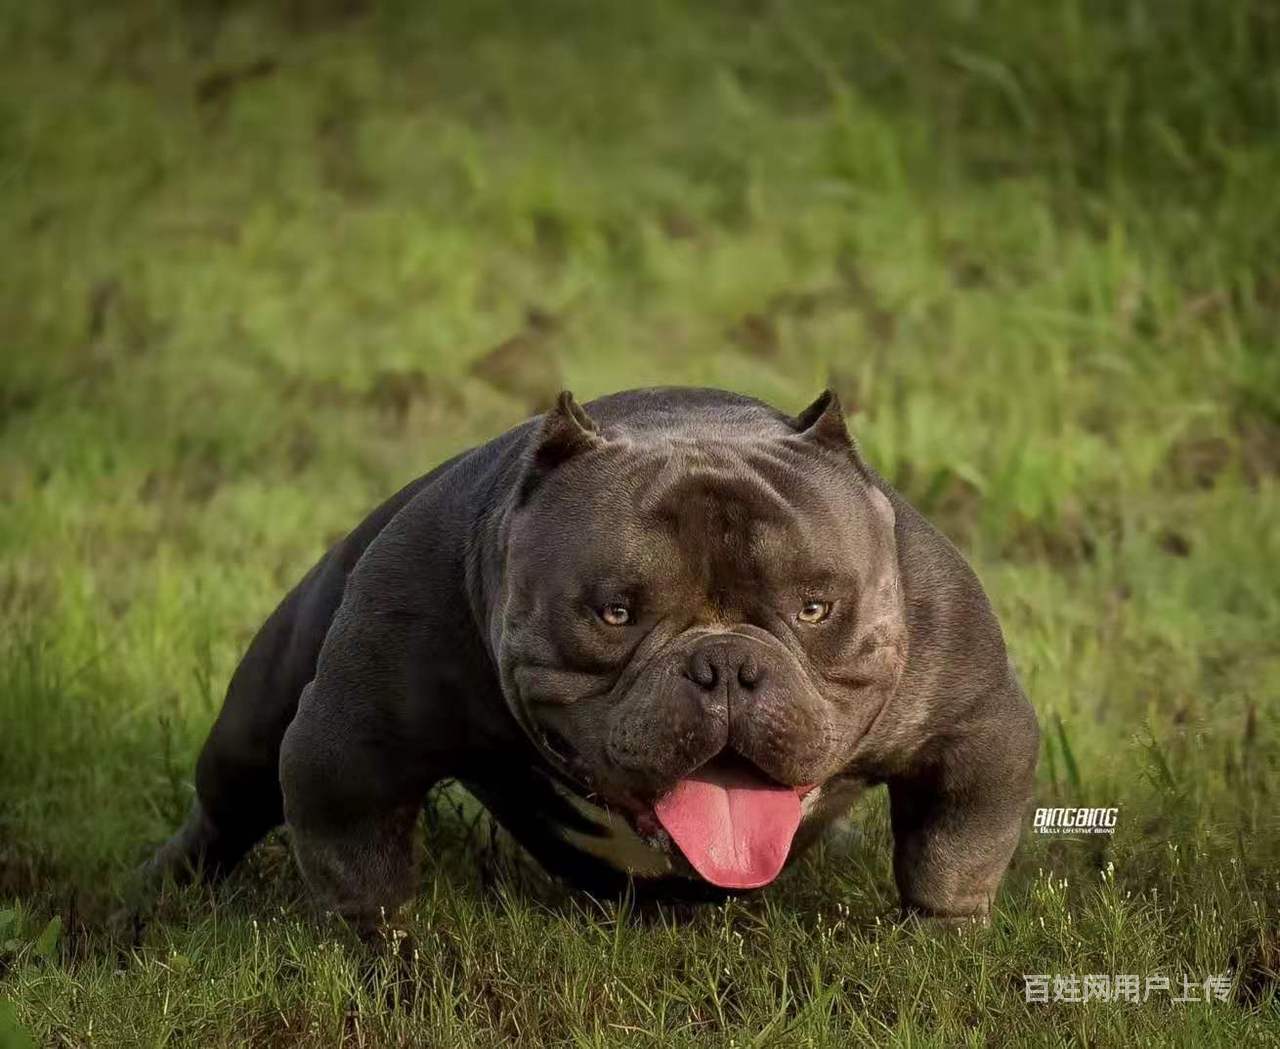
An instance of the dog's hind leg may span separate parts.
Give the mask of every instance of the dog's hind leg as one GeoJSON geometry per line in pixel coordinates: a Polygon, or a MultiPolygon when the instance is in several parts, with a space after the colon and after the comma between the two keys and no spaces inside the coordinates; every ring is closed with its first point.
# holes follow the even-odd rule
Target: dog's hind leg
{"type": "Polygon", "coordinates": [[[345,573],[331,557],[324,560],[290,593],[258,632],[232,678],[221,711],[200,754],[196,769],[196,795],[185,823],[141,869],[143,885],[154,888],[170,878],[179,883],[198,877],[211,882],[230,871],[259,839],[283,821],[283,803],[278,774],[280,743],[296,712],[300,693],[314,674],[317,657],[334,611],[340,602],[345,573]]]}

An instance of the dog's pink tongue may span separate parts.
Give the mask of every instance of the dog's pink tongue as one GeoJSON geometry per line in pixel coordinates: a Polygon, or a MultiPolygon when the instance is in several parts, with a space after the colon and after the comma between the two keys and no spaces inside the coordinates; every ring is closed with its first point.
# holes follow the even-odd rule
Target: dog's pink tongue
{"type": "Polygon", "coordinates": [[[691,864],[704,879],[722,888],[747,889],[771,883],[783,867],[801,818],[801,798],[795,789],[776,785],[743,769],[707,766],[681,781],[654,806],[658,819],[691,864]]]}

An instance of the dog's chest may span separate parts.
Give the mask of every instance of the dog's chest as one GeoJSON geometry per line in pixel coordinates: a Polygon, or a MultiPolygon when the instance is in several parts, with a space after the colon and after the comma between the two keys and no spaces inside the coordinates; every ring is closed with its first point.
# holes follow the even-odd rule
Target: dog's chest
{"type": "Polygon", "coordinates": [[[625,885],[629,878],[646,881],[680,875],[669,852],[639,835],[622,815],[581,797],[544,770],[528,768],[504,770],[502,774],[462,782],[508,832],[548,870],[586,888],[625,885]]]}
{"type": "Polygon", "coordinates": [[[557,782],[548,780],[555,793],[582,819],[555,821],[552,828],[557,836],[569,846],[602,862],[621,873],[635,877],[660,877],[673,873],[672,859],[667,851],[640,836],[625,817],[578,796],[557,782]]]}

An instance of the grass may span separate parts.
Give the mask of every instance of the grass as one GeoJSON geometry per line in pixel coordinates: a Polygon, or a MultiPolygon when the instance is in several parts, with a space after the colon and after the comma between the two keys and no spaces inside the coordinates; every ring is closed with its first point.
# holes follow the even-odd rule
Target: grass
{"type": "Polygon", "coordinates": [[[1280,1045],[1280,738],[1280,193],[1280,17],[1261,0],[1083,2],[595,4],[230,3],[133,1],[97,7],[3,3],[0,77],[0,1045],[1240,1045],[1280,1045]],[[241,649],[283,591],[372,504],[437,461],[536,412],[563,382],[581,397],[651,382],[725,385],[797,410],[829,383],[841,392],[870,458],[967,551],[989,589],[1045,731],[1038,804],[1120,806],[1115,838],[1024,837],[990,929],[941,937],[894,922],[884,796],[873,793],[854,813],[855,828],[760,896],[723,907],[648,910],[597,904],[545,883],[441,796],[422,893],[409,916],[419,950],[415,977],[364,972],[341,931],[312,915],[282,843],[269,843],[219,894],[177,893],[134,945],[102,928],[128,868],[176,824],[190,797],[192,762],[241,649]],[[1026,1003],[1023,974],[1204,976],[1229,973],[1227,1001],[1026,1003]]]}

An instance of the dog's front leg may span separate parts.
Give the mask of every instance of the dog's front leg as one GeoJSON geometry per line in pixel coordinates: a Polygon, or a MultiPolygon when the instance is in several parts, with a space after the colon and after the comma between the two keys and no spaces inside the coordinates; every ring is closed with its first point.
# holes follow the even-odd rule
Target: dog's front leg
{"type": "Polygon", "coordinates": [[[895,842],[894,871],[904,912],[952,925],[975,919],[985,921],[997,889],[1019,840],[1022,822],[1033,792],[1039,736],[1033,711],[1016,684],[1010,683],[984,702],[980,719],[940,752],[925,768],[889,781],[891,815],[895,842]]]}

